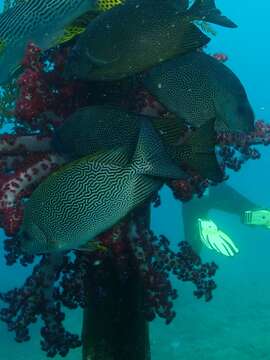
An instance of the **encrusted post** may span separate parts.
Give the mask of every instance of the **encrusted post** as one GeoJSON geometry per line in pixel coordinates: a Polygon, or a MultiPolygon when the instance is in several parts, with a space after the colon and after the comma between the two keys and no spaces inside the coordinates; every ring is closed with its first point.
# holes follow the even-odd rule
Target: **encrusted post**
{"type": "Polygon", "coordinates": [[[83,328],[82,338],[83,344],[83,360],[150,360],[150,353],[149,332],[148,323],[145,319],[143,312],[143,288],[141,279],[137,273],[129,274],[124,280],[123,274],[120,274],[112,261],[108,260],[102,271],[104,276],[98,278],[98,282],[92,281],[88,286],[87,306],[84,311],[83,328]]]}
{"type": "MultiPolygon", "coordinates": [[[[138,267],[132,265],[134,259],[126,258],[127,262],[121,260],[121,250],[118,256],[108,257],[102,265],[90,272],[92,275],[89,284],[84,284],[88,290],[87,297],[87,305],[84,312],[82,339],[83,347],[83,360],[151,360],[149,328],[148,322],[145,317],[144,308],[144,286],[141,275],[138,271],[138,267]]],[[[135,227],[141,215],[146,222],[146,226],[150,226],[150,206],[147,205],[141,209],[138,209],[133,218],[127,224],[127,232],[120,232],[119,235],[124,246],[136,236],[131,230],[135,227]]]]}

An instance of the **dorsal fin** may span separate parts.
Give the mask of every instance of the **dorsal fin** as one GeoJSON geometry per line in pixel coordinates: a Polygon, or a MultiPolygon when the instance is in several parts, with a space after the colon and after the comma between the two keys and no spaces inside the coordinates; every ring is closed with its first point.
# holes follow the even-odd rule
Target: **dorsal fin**
{"type": "Polygon", "coordinates": [[[167,152],[159,136],[149,121],[145,120],[142,123],[142,124],[137,145],[132,162],[132,166],[137,173],[150,176],[162,178],[177,179],[182,179],[188,176],[174,163],[174,162],[170,157],[167,152]]]}

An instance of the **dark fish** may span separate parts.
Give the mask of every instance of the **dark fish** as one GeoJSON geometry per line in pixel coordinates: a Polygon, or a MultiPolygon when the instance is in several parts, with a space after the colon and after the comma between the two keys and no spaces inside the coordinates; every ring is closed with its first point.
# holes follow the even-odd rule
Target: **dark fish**
{"type": "Polygon", "coordinates": [[[131,211],[142,204],[160,189],[166,179],[181,179],[186,178],[186,174],[172,162],[163,147],[158,135],[149,123],[143,122],[138,142],[134,156],[131,162],[127,158],[126,148],[121,147],[108,152],[82,158],[63,167],[51,175],[34,191],[26,205],[23,222],[19,236],[22,248],[31,253],[44,253],[79,248],[97,236],[117,223],[131,211]]]}
{"type": "Polygon", "coordinates": [[[189,0],[176,0],[176,4],[178,5],[180,11],[183,12],[188,10],[189,4],[189,0]]]}
{"type": "Polygon", "coordinates": [[[53,142],[55,148],[58,152],[68,154],[71,158],[76,159],[84,156],[93,154],[98,151],[105,151],[110,150],[116,147],[124,146],[129,147],[132,153],[137,142],[141,125],[143,121],[149,121],[159,134],[163,142],[172,144],[177,142],[185,129],[183,122],[174,117],[167,118],[165,117],[150,117],[129,112],[114,106],[106,105],[108,106],[94,106],[82,108],[73,113],[56,132],[53,142]]]}
{"type": "Polygon", "coordinates": [[[171,112],[177,116],[185,120],[194,127],[198,127],[214,118],[216,119],[215,126],[217,130],[224,129],[232,131],[236,131],[249,132],[254,130],[254,114],[248,99],[244,88],[237,76],[226,66],[214,58],[202,52],[196,51],[167,61],[153,68],[146,73],[144,79],[144,85],[157,99],[162,104],[171,112]]]}
{"type": "Polygon", "coordinates": [[[119,108],[108,106],[94,106],[80,109],[70,116],[65,122],[57,131],[53,143],[56,151],[66,154],[70,159],[76,159],[100,151],[107,151],[120,146],[124,146],[130,149],[132,152],[136,144],[140,128],[143,121],[147,121],[151,123],[158,132],[169,155],[174,160],[180,165],[184,166],[194,171],[203,177],[215,181],[219,181],[222,176],[221,171],[215,156],[216,134],[214,130],[213,121],[210,121],[201,128],[194,130],[185,137],[186,127],[183,121],[174,117],[149,117],[127,112],[119,108]],[[183,138],[183,142],[179,143],[179,138],[183,138]]]}
{"type": "Polygon", "coordinates": [[[192,170],[197,174],[202,176],[203,178],[211,180],[215,182],[220,182],[224,178],[224,174],[219,164],[216,156],[215,147],[217,140],[217,135],[214,126],[214,118],[200,127],[194,129],[189,133],[187,135],[184,141],[177,145],[167,145],[166,149],[168,153],[175,162],[181,165],[182,168],[192,170]]]}
{"type": "Polygon", "coordinates": [[[99,16],[89,24],[86,31],[80,36],[71,53],[67,63],[64,76],[68,78],[74,78],[94,80],[110,80],[123,78],[135,73],[140,72],[177,55],[186,53],[205,45],[211,40],[192,23],[193,20],[202,20],[216,23],[224,26],[233,27],[237,26],[227,18],[221,15],[213,0],[196,0],[193,6],[185,11],[186,3],[169,0],[127,0],[124,4],[113,8],[99,16]]]}

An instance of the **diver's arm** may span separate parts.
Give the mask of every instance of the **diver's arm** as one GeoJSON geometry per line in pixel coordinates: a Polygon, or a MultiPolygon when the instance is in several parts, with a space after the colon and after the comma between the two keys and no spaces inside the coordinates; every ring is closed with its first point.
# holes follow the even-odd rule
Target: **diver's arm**
{"type": "Polygon", "coordinates": [[[196,198],[184,204],[183,205],[183,218],[185,235],[185,239],[189,242],[196,253],[200,254],[203,245],[220,253],[227,256],[233,256],[239,252],[238,248],[227,234],[220,230],[216,224],[208,217],[208,212],[212,209],[216,209],[240,216],[244,224],[268,227],[270,230],[270,211],[262,209],[256,204],[225,183],[216,187],[211,187],[208,192],[201,198],[196,198]]]}
{"type": "Polygon", "coordinates": [[[246,197],[230,186],[224,183],[216,186],[210,187],[208,196],[205,196],[205,200],[208,204],[208,210],[215,209],[223,211],[240,216],[246,211],[250,210],[252,211],[261,208],[260,206],[250,200],[246,197]]]}
{"type": "Polygon", "coordinates": [[[213,221],[208,218],[207,210],[202,208],[201,206],[195,206],[200,204],[196,201],[193,201],[191,207],[190,204],[183,204],[183,219],[185,235],[185,239],[189,242],[195,252],[199,255],[202,249],[203,245],[212,250],[214,250],[220,254],[227,256],[233,256],[239,252],[237,247],[228,235],[221,231],[218,227],[213,221]]]}
{"type": "Polygon", "coordinates": [[[247,225],[260,226],[270,229],[270,210],[257,204],[253,202],[233,188],[226,184],[220,184],[222,185],[210,188],[209,195],[205,197],[205,206],[208,210],[212,209],[216,209],[228,212],[240,216],[242,223],[247,225]]]}

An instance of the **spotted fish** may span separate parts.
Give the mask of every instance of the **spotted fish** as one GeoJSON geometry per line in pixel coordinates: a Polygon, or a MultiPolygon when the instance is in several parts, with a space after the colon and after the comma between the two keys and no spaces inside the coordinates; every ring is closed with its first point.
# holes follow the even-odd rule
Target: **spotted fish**
{"type": "Polygon", "coordinates": [[[179,54],[183,54],[207,44],[210,39],[195,26],[191,21],[199,19],[230,27],[237,26],[219,12],[213,0],[197,0],[190,8],[183,11],[183,3],[171,0],[126,0],[123,5],[115,7],[95,18],[88,26],[86,30],[79,38],[74,46],[67,63],[64,76],[68,79],[73,78],[96,80],[110,80],[123,78],[142,71],[179,54]]]}
{"type": "Polygon", "coordinates": [[[172,162],[164,149],[157,133],[148,123],[143,123],[134,157],[131,163],[127,158],[126,148],[120,148],[93,156],[89,156],[71,163],[52,174],[34,191],[26,205],[23,222],[19,236],[22,248],[31,253],[44,253],[79,248],[115,224],[132,210],[146,201],[154,193],[160,189],[166,179],[171,178],[180,179],[186,177],[185,173],[172,162]]]}
{"type": "Polygon", "coordinates": [[[17,3],[5,11],[0,16],[0,83],[5,83],[18,67],[23,57],[26,47],[29,42],[33,42],[38,46],[44,50],[63,42],[68,41],[75,36],[84,31],[90,20],[99,13],[113,6],[117,5],[122,1],[116,0],[23,0],[15,2],[17,3]]]}
{"type": "Polygon", "coordinates": [[[210,119],[210,120],[198,128],[193,129],[189,131],[181,142],[177,144],[167,144],[166,149],[171,158],[184,169],[189,169],[202,177],[216,182],[221,182],[224,178],[224,173],[221,168],[216,156],[215,146],[217,143],[217,134],[214,128],[214,123],[215,119],[210,119]]]}
{"type": "Polygon", "coordinates": [[[148,71],[144,76],[144,84],[150,93],[156,97],[168,110],[177,116],[184,119],[193,126],[198,127],[207,122],[211,119],[216,118],[215,125],[217,130],[223,130],[249,132],[254,129],[254,114],[250,104],[245,90],[239,79],[228,67],[212,57],[203,52],[196,51],[191,53],[180,56],[163,63],[148,71]]]}
{"type": "Polygon", "coordinates": [[[152,117],[136,114],[132,112],[128,112],[118,107],[109,105],[103,106],[92,106],[79,109],[68,118],[60,128],[56,130],[53,143],[57,151],[68,154],[74,159],[93,154],[98,151],[106,151],[121,146],[130,147],[131,152],[133,151],[137,141],[141,125],[143,121],[147,121],[151,123],[158,132],[163,142],[172,144],[177,142],[186,129],[183,122],[174,117],[152,117]]]}
{"type": "Polygon", "coordinates": [[[215,154],[215,147],[217,139],[212,120],[202,127],[186,133],[187,128],[182,120],[172,116],[154,117],[150,117],[139,115],[111,106],[93,106],[80,109],[70,116],[61,127],[57,130],[53,141],[53,145],[56,151],[74,160],[99,151],[107,151],[116,147],[125,146],[132,152],[136,144],[141,125],[143,121],[148,121],[158,132],[168,153],[172,159],[176,161],[179,165],[194,171],[203,177],[215,181],[220,181],[223,176],[215,154]],[[179,143],[179,139],[184,139],[180,142],[179,143]]]}

